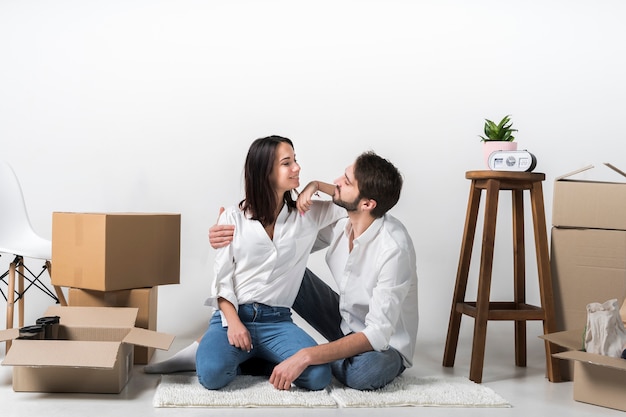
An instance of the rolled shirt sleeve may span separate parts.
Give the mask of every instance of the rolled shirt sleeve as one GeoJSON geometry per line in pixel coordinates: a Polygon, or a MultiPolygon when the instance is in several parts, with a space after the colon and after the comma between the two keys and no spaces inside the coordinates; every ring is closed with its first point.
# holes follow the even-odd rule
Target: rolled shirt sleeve
{"type": "MultiPolygon", "coordinates": [[[[238,309],[238,302],[234,288],[233,276],[235,269],[235,262],[233,252],[233,245],[231,244],[225,247],[216,249],[216,253],[214,267],[214,278],[211,283],[208,297],[205,302],[205,305],[218,309],[218,299],[223,298],[227,300],[238,309]]],[[[237,222],[236,218],[234,208],[231,208],[222,214],[218,220],[218,225],[235,225],[235,233],[238,232],[237,222]]]]}
{"type": "Polygon", "coordinates": [[[400,315],[403,303],[410,289],[410,277],[406,268],[401,268],[409,261],[406,253],[393,248],[380,255],[378,280],[373,289],[365,320],[365,327],[362,331],[368,339],[374,350],[379,351],[387,350],[391,339],[395,332],[400,315]]]}

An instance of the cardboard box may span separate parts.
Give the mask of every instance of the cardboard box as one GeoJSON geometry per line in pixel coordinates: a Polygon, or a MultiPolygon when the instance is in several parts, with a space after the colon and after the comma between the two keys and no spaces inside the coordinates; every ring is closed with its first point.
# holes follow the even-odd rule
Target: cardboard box
{"type": "Polygon", "coordinates": [[[2,364],[6,366],[13,366],[13,391],[40,392],[120,393],[130,378],[133,360],[133,345],[141,345],[166,350],[171,346],[174,336],[134,327],[137,308],[51,306],[43,316],[60,316],[59,340],[17,340],[18,329],[11,329],[0,331],[0,341],[15,339],[2,364]]]}
{"type": "Polygon", "coordinates": [[[593,302],[602,302],[616,297],[621,305],[626,295],[626,231],[617,230],[551,228],[551,263],[557,330],[567,330],[585,327],[587,316],[586,306],[593,302]]]}
{"type": "MultiPolygon", "coordinates": [[[[626,173],[608,163],[604,163],[609,169],[593,169],[591,165],[559,177],[555,180],[553,204],[551,242],[551,271],[553,283],[557,330],[561,331],[582,328],[586,323],[586,305],[592,302],[602,302],[609,299],[616,298],[622,302],[626,296],[626,173]],[[572,177],[582,173],[595,179],[576,179],[572,177]]],[[[561,361],[561,375],[564,380],[572,379],[574,363],[570,361],[561,361]]]]}
{"type": "MultiPolygon", "coordinates": [[[[561,331],[582,328],[586,325],[587,313],[586,308],[587,304],[617,298],[621,304],[626,296],[626,231],[616,230],[553,228],[551,232],[551,271],[553,286],[556,326],[556,330],[561,331]]],[[[570,361],[560,361],[561,379],[572,380],[574,372],[574,363],[570,361]]]]}
{"type": "Polygon", "coordinates": [[[52,224],[52,258],[53,272],[51,281],[53,285],[103,291],[111,291],[180,283],[180,214],[114,213],[78,213],[54,212],[52,224]]]}
{"type": "Polygon", "coordinates": [[[591,165],[578,170],[556,178],[554,185],[552,223],[555,227],[571,227],[605,229],[626,230],[626,179],[626,174],[611,164],[605,163],[605,165],[613,170],[616,182],[596,180],[577,180],[570,177],[593,168],[591,165]]]}
{"type": "MultiPolygon", "coordinates": [[[[104,292],[100,291],[71,288],[68,291],[68,305],[73,306],[100,307],[134,307],[138,309],[137,317],[134,326],[150,330],[157,330],[157,315],[158,287],[152,287],[126,290],[110,291],[104,292]]],[[[148,364],[156,349],[151,347],[134,346],[134,364],[148,364]]]]}
{"type": "Polygon", "coordinates": [[[604,407],[626,411],[626,397],[624,393],[626,389],[626,360],[618,358],[584,352],[580,350],[582,341],[583,329],[553,333],[541,337],[569,350],[553,355],[556,357],[574,362],[573,395],[574,400],[604,407]]]}

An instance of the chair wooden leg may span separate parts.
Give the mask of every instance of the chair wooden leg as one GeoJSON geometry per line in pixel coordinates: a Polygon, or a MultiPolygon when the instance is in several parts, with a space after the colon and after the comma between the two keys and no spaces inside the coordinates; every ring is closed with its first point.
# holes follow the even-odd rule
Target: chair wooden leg
{"type": "MultiPolygon", "coordinates": [[[[24,272],[25,268],[21,257],[17,257],[9,266],[6,318],[6,328],[10,329],[14,327],[15,317],[15,305],[17,302],[18,308],[18,325],[20,328],[24,326],[25,314],[25,289],[24,272]],[[18,294],[18,298],[16,303],[16,294],[18,294]]],[[[61,287],[54,286],[55,292],[61,306],[67,306],[67,302],[61,287]]],[[[51,280],[52,278],[51,261],[46,261],[46,267],[51,280]]],[[[11,341],[6,341],[6,351],[10,350],[11,341]]]]}
{"type": "MultiPolygon", "coordinates": [[[[6,328],[9,329],[13,328],[14,320],[15,287],[16,263],[12,262],[9,267],[8,288],[7,300],[6,323],[6,328]]],[[[6,352],[10,351],[9,350],[11,345],[11,340],[6,341],[6,352]]]]}
{"type": "Polygon", "coordinates": [[[18,286],[17,293],[19,298],[17,302],[18,304],[18,328],[24,327],[25,302],[24,281],[24,271],[23,258],[18,265],[17,282],[17,288],[18,286]]]}
{"type": "MultiPolygon", "coordinates": [[[[55,292],[61,306],[67,306],[67,302],[61,287],[54,285],[53,285],[55,292]]],[[[50,261],[46,261],[46,265],[50,279],[52,280],[52,268],[51,263],[50,261]]]]}

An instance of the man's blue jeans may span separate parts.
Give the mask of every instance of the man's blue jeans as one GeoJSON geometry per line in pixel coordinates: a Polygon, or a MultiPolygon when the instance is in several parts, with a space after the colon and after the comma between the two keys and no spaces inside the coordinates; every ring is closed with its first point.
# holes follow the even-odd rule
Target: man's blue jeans
{"type": "MultiPolygon", "coordinates": [[[[288,358],[303,348],[317,345],[314,339],[292,321],[290,308],[276,307],[255,303],[239,306],[239,317],[250,333],[253,347],[249,353],[229,344],[227,336],[227,327],[222,326],[221,316],[218,310],[213,316],[208,329],[200,342],[196,357],[196,370],[200,383],[208,389],[219,389],[231,382],[240,372],[240,365],[246,361],[258,359],[266,364],[275,365],[288,358]]],[[[313,390],[322,390],[330,383],[332,376],[329,364],[309,366],[294,383],[298,387],[313,390]]]]}
{"type": "MultiPolygon", "coordinates": [[[[383,352],[371,351],[331,363],[332,373],[340,382],[349,387],[360,390],[372,390],[380,388],[386,385],[405,370],[402,357],[398,351],[391,347],[383,352]]],[[[340,328],[341,320],[339,309],[339,295],[330,287],[307,268],[297,297],[292,309],[325,338],[329,341],[334,341],[345,336],[340,328]]]]}

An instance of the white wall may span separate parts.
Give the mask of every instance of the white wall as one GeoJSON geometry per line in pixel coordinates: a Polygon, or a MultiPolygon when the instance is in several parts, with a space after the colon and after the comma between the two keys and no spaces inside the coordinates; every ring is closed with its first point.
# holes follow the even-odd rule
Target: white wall
{"type": "MultiPolygon", "coordinates": [[[[420,283],[421,322],[420,341],[444,342],[469,187],[464,173],[482,167],[480,135],[484,118],[498,119],[512,113],[519,148],[531,151],[538,158],[537,172],[546,172],[544,187],[548,224],[551,218],[553,178],[590,163],[612,162],[626,170],[623,124],[626,64],[624,51],[626,2],[605,0],[499,1],[427,0],[280,1],[132,0],[82,1],[2,0],[0,4],[0,157],[10,160],[21,180],[34,229],[50,239],[52,211],[137,211],[182,213],[181,285],[161,287],[159,301],[159,329],[181,335],[198,335],[205,327],[208,311],[203,305],[213,256],[206,237],[208,228],[215,222],[219,206],[237,203],[242,196],[241,173],[246,150],[254,138],[276,133],[294,139],[304,182],[313,179],[333,180],[363,150],[372,149],[395,162],[406,178],[402,199],[392,213],[406,223],[416,245],[420,283]]],[[[495,269],[494,296],[508,297],[511,271],[509,198],[502,198],[495,269]]],[[[529,301],[536,301],[533,243],[528,244],[529,301]]],[[[37,317],[48,301],[33,294],[26,307],[29,317],[37,317]]],[[[315,255],[309,265],[322,276],[327,274],[322,257],[315,255]]]]}

